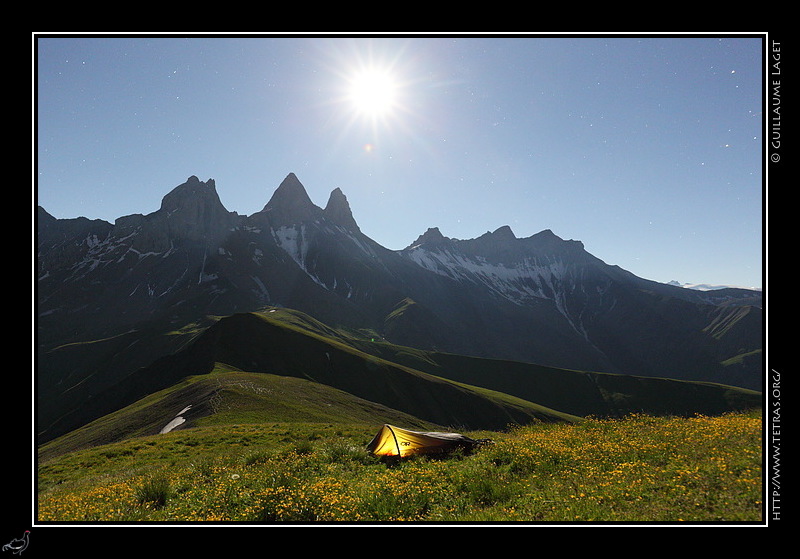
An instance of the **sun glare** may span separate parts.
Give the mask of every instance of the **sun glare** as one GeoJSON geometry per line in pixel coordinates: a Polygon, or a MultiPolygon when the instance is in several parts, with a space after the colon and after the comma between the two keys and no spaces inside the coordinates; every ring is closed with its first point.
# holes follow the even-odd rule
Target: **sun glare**
{"type": "Polygon", "coordinates": [[[349,98],[355,109],[361,114],[372,117],[380,117],[385,116],[395,107],[397,86],[393,79],[388,73],[376,70],[362,71],[351,80],[349,91],[349,98]]]}
{"type": "Polygon", "coordinates": [[[337,128],[342,142],[348,142],[350,138],[356,138],[357,146],[368,154],[379,152],[387,153],[393,141],[399,141],[400,135],[411,133],[420,105],[415,85],[419,83],[414,77],[418,72],[408,61],[406,55],[407,44],[393,41],[326,41],[320,43],[320,51],[329,71],[325,76],[328,95],[324,98],[331,106],[329,126],[337,128]]]}

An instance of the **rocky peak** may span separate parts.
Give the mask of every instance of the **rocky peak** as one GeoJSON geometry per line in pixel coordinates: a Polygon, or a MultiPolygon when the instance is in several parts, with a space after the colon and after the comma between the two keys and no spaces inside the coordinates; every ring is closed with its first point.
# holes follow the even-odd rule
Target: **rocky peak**
{"type": "Polygon", "coordinates": [[[545,229],[525,239],[527,244],[538,248],[539,250],[568,252],[572,254],[580,254],[585,252],[583,242],[575,240],[567,240],[563,239],[554,233],[549,229],[545,229]]]}
{"type": "Polygon", "coordinates": [[[287,225],[301,222],[315,217],[320,210],[310,199],[304,187],[294,173],[289,173],[276,190],[262,211],[268,214],[271,220],[276,221],[276,225],[287,225]]]}
{"type": "Polygon", "coordinates": [[[438,227],[427,228],[427,231],[418,237],[408,248],[415,248],[421,246],[432,248],[446,243],[450,239],[442,235],[438,227]]]}
{"type": "Polygon", "coordinates": [[[493,239],[499,241],[512,240],[517,239],[509,225],[504,225],[497,229],[491,234],[493,239]]]}
{"type": "Polygon", "coordinates": [[[203,182],[193,175],[188,178],[186,182],[176,187],[162,199],[161,208],[165,213],[172,214],[177,211],[183,211],[190,207],[207,207],[213,211],[217,211],[221,208],[224,210],[217,194],[214,180],[210,178],[207,182],[203,182]]]}
{"type": "Polygon", "coordinates": [[[339,187],[332,191],[324,211],[325,216],[330,220],[338,225],[342,226],[351,231],[361,231],[353,217],[352,212],[346,197],[339,187]]]}
{"type": "Polygon", "coordinates": [[[216,191],[214,179],[202,182],[195,176],[190,176],[186,182],[176,187],[163,198],[160,209],[148,215],[135,214],[118,218],[115,223],[113,234],[119,238],[124,238],[136,232],[136,237],[132,239],[132,247],[142,252],[161,252],[168,249],[174,242],[201,242],[207,246],[216,243],[234,223],[238,216],[233,212],[228,212],[222,204],[216,191]]]}
{"type": "Polygon", "coordinates": [[[174,189],[162,199],[161,212],[166,214],[170,233],[173,238],[182,238],[191,240],[210,239],[215,238],[228,227],[232,214],[225,209],[220,200],[216,190],[215,182],[212,178],[205,182],[200,181],[196,176],[190,176],[186,182],[174,189]]]}

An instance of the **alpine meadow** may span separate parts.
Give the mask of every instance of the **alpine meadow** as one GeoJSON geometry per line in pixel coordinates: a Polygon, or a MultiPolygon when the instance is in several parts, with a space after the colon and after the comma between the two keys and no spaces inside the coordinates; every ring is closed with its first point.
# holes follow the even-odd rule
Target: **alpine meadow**
{"type": "Polygon", "coordinates": [[[214,527],[251,535],[247,528],[589,527],[767,526],[765,461],[766,329],[761,255],[763,40],[759,35],[657,36],[504,36],[54,35],[34,36],[36,122],[32,521],[8,537],[16,554],[68,547],[65,528],[119,528],[131,551],[151,549],[136,529],[214,527]]]}

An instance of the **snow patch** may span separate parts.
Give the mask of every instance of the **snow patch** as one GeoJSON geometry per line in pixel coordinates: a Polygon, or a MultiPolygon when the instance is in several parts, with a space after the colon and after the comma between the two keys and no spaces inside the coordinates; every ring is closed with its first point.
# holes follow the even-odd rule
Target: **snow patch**
{"type": "Polygon", "coordinates": [[[305,259],[309,248],[306,240],[305,231],[305,225],[300,225],[299,227],[295,226],[290,227],[284,226],[272,231],[273,237],[280,248],[284,250],[300,267],[306,270],[305,263],[305,259]]]}
{"type": "Polygon", "coordinates": [[[179,412],[174,419],[173,419],[168,423],[161,429],[159,434],[164,434],[169,432],[185,422],[185,418],[182,416],[193,406],[189,405],[179,412]]]}
{"type": "Polygon", "coordinates": [[[298,226],[283,226],[277,229],[272,230],[273,237],[278,246],[285,251],[312,280],[323,288],[328,289],[327,285],[309,270],[306,263],[306,259],[309,248],[309,244],[305,225],[298,226]]]}

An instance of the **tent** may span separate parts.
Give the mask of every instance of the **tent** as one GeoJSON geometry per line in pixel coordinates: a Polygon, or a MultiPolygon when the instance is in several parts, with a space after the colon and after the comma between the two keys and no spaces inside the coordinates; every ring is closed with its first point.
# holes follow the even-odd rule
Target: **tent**
{"type": "Polygon", "coordinates": [[[430,432],[421,432],[408,430],[385,424],[381,428],[372,440],[367,446],[367,450],[376,456],[395,457],[404,457],[416,454],[432,454],[448,452],[460,448],[469,450],[486,441],[472,439],[464,435],[456,433],[430,432]]]}

